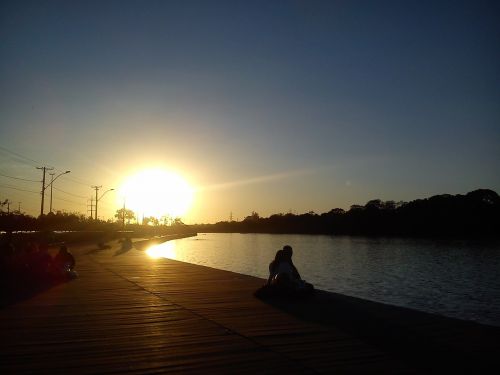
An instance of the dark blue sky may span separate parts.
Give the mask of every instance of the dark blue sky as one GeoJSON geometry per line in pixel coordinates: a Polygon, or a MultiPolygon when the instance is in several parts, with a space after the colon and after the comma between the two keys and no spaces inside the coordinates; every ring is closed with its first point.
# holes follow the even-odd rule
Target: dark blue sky
{"type": "MultiPolygon", "coordinates": [[[[3,2],[0,9],[0,114],[1,146],[63,169],[72,169],[75,178],[116,186],[130,171],[158,164],[177,171],[202,189],[190,215],[193,221],[225,220],[231,211],[240,218],[255,210],[265,215],[277,212],[316,210],[322,212],[375,198],[409,200],[440,193],[463,193],[478,188],[500,189],[499,165],[500,157],[500,3],[483,1],[163,1],[69,2],[65,1],[3,2]]],[[[7,155],[0,155],[0,172],[32,177],[40,173],[15,164],[7,155]]],[[[75,184],[64,187],[85,196],[89,188],[75,184]]],[[[22,192],[1,189],[2,196],[22,192]]]]}

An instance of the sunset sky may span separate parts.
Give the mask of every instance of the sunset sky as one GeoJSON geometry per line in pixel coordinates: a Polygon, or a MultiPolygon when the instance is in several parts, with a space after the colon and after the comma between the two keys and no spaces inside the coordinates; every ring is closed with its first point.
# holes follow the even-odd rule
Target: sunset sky
{"type": "MultiPolygon", "coordinates": [[[[461,194],[481,187],[500,191],[500,1],[175,1],[2,1],[0,7],[0,200],[11,199],[13,208],[38,216],[40,208],[40,182],[42,172],[34,167],[53,166],[56,173],[72,170],[54,183],[54,209],[87,213],[92,185],[118,189],[130,175],[149,168],[162,168],[182,176],[195,190],[193,204],[183,218],[186,223],[211,222],[243,218],[256,210],[262,217],[281,212],[325,212],[336,207],[346,208],[375,198],[407,201],[442,193],[461,194]]],[[[112,191],[100,201],[100,218],[112,217],[121,199],[112,191]]]]}

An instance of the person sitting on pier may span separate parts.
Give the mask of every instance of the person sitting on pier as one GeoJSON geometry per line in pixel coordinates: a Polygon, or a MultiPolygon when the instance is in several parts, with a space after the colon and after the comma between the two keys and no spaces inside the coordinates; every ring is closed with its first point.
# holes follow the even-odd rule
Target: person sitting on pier
{"type": "Polygon", "coordinates": [[[274,260],[269,264],[269,275],[267,284],[270,285],[273,279],[277,274],[277,269],[279,264],[282,260],[283,256],[283,252],[280,248],[276,253],[274,260]]]}
{"type": "Polygon", "coordinates": [[[281,263],[284,264],[288,265],[285,269],[290,275],[292,280],[301,280],[301,277],[297,269],[293,263],[292,259],[293,251],[291,246],[286,244],[283,248],[283,258],[284,262],[281,263]]]}
{"type": "Polygon", "coordinates": [[[69,278],[73,278],[77,276],[76,272],[74,270],[75,264],[75,260],[72,254],[68,251],[66,246],[62,245],[58,253],[55,257],[53,263],[56,276],[61,276],[69,278]]]}
{"type": "Polygon", "coordinates": [[[128,236],[124,238],[122,242],[122,250],[130,250],[133,246],[133,244],[131,238],[128,236]]]}
{"type": "Polygon", "coordinates": [[[267,284],[256,292],[256,296],[275,295],[283,294],[288,295],[306,295],[311,294],[314,290],[313,285],[302,280],[300,275],[292,260],[293,251],[291,246],[287,245],[276,253],[275,258],[269,265],[269,271],[270,273],[267,284]]]}

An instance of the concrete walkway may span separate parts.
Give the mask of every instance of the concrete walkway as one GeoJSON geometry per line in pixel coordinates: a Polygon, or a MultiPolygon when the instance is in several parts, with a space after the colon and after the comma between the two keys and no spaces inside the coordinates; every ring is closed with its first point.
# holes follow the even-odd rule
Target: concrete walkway
{"type": "Polygon", "coordinates": [[[34,297],[0,309],[0,374],[39,373],[226,373],[230,374],[385,373],[442,373],[447,370],[467,372],[498,365],[500,329],[478,325],[368,302],[320,291],[314,299],[296,302],[282,301],[261,301],[252,294],[264,281],[257,278],[165,259],[152,259],[139,249],[120,251],[119,244],[115,241],[110,249],[99,250],[93,244],[69,247],[77,259],[78,279],[52,288],[34,297]]]}

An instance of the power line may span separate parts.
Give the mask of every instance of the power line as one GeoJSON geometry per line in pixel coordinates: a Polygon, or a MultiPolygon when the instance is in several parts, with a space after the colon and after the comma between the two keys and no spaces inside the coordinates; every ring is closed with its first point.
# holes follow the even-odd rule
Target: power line
{"type": "MultiPolygon", "coordinates": [[[[32,159],[28,157],[12,151],[2,146],[0,146],[0,150],[15,156],[16,158],[20,158],[21,160],[20,161],[31,166],[36,167],[41,164],[45,164],[39,161],[32,159]],[[31,164],[34,163],[36,164],[31,164]]],[[[91,185],[91,183],[82,179],[78,178],[75,176],[71,178],[67,178],[69,181],[86,186],[91,185]]],[[[52,168],[53,168],[57,171],[61,172],[65,172],[64,171],[51,165],[48,166],[52,168]]],[[[38,182],[42,182],[40,181],[35,181],[38,182]]]]}
{"type": "MultiPolygon", "coordinates": [[[[92,184],[91,182],[73,175],[72,177],[66,177],[66,181],[67,180],[74,183],[87,186],[92,184]]],[[[60,168],[55,168],[55,171],[62,172],[66,171],[65,170],[59,169],[60,168]]]]}
{"type": "Polygon", "coordinates": [[[88,182],[81,182],[85,180],[75,178],[73,177],[67,177],[66,180],[74,183],[86,186],[92,185],[92,183],[88,182]]]}
{"type": "Polygon", "coordinates": [[[28,190],[15,187],[7,185],[0,184],[0,187],[2,187],[11,189],[21,191],[28,192],[32,193],[39,194],[39,192],[35,191],[28,190]]]}
{"type": "Polygon", "coordinates": [[[75,204],[81,206],[85,205],[85,203],[77,202],[70,200],[65,199],[57,197],[52,198],[55,200],[65,201],[66,202],[75,204]]]}
{"type": "Polygon", "coordinates": [[[0,172],[0,176],[1,176],[13,179],[24,181],[40,183],[42,181],[40,180],[35,180],[27,179],[11,176],[1,173],[0,172]]]}
{"type": "Polygon", "coordinates": [[[68,192],[58,188],[54,187],[53,188],[53,189],[66,194],[79,198],[87,199],[87,197],[68,192]]]}
{"type": "Polygon", "coordinates": [[[7,149],[4,147],[0,146],[0,150],[1,150],[17,157],[17,158],[21,158],[21,160],[25,159],[24,160],[23,162],[32,166],[37,166],[32,164],[31,163],[40,164],[40,162],[27,157],[20,154],[7,149]],[[28,160],[30,163],[27,163],[28,160]]]}
{"type": "MultiPolygon", "coordinates": [[[[41,162],[28,157],[16,152],[10,150],[0,145],[0,155],[2,151],[8,158],[24,164],[43,170],[43,180],[34,180],[11,176],[0,172],[0,176],[17,180],[29,182],[42,183],[42,190],[41,194],[42,198],[41,203],[41,215],[43,212],[45,187],[45,173],[49,170],[54,170],[58,171],[59,169],[52,166],[38,167],[38,165],[42,164],[41,162]]],[[[96,187],[98,186],[93,185],[84,179],[79,178],[76,176],[71,177],[67,177],[66,180],[78,184],[85,186],[91,185],[96,191],[96,200],[95,215],[97,220],[97,202],[103,197],[97,198],[97,192],[102,186],[96,187]]],[[[7,185],[0,185],[0,187],[31,193],[38,194],[38,192],[7,185]]],[[[82,196],[59,189],[56,188],[51,185],[51,187],[59,191],[72,196],[86,199],[86,197],[82,196]]],[[[71,203],[80,204],[76,202],[59,198],[53,198],[71,203]]],[[[105,192],[110,191],[115,189],[110,189],[105,192]]],[[[104,207],[108,208],[105,204],[104,207]]]]}
{"type": "Polygon", "coordinates": [[[6,156],[10,163],[11,162],[20,163],[26,166],[35,167],[36,167],[36,164],[27,162],[26,161],[16,157],[14,157],[10,155],[0,155],[5,158],[6,156]]]}
{"type": "MultiPolygon", "coordinates": [[[[22,163],[35,167],[41,164],[46,164],[39,161],[35,160],[23,155],[16,152],[10,150],[0,145],[0,151],[3,151],[12,155],[19,159],[20,157],[22,163]]],[[[85,186],[94,185],[91,182],[73,175],[72,177],[66,177],[67,181],[71,182],[85,186]]],[[[64,170],[57,168],[52,165],[47,166],[56,170],[54,171],[64,172],[64,170]]],[[[42,182],[40,181],[29,181],[32,182],[42,182]]]]}

